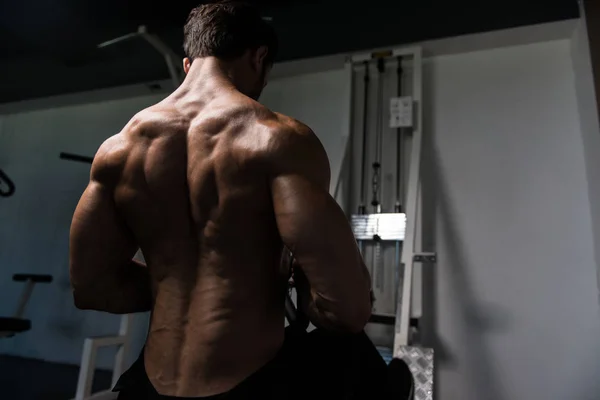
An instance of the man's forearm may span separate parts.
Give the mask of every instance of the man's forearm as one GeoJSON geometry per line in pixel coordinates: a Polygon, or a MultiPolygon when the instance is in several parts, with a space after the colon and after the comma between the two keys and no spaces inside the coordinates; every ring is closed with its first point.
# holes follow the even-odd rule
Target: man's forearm
{"type": "Polygon", "coordinates": [[[85,285],[74,285],[74,297],[76,306],[81,309],[101,311],[116,314],[124,314],[151,311],[152,305],[152,297],[151,282],[147,267],[139,262],[132,260],[126,268],[122,268],[118,274],[99,276],[94,280],[85,285]]]}
{"type": "MultiPolygon", "coordinates": [[[[356,328],[348,326],[344,321],[339,318],[339,310],[347,305],[336,305],[333,307],[324,299],[315,294],[311,291],[309,282],[303,272],[299,268],[295,268],[294,280],[297,293],[297,299],[298,309],[305,313],[309,319],[317,328],[321,328],[330,331],[343,333],[356,330],[356,328]]],[[[374,300],[373,293],[371,290],[371,307],[374,300]]],[[[365,267],[365,272],[368,277],[368,271],[365,267]]]]}

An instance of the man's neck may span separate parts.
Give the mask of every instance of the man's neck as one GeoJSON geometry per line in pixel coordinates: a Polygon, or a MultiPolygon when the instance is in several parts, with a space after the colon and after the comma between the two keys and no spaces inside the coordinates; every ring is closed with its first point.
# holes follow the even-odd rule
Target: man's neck
{"type": "Polygon", "coordinates": [[[175,96],[182,95],[196,97],[208,100],[228,92],[238,91],[234,83],[233,69],[231,65],[216,58],[212,57],[194,59],[184,81],[177,90],[173,93],[175,96]]]}

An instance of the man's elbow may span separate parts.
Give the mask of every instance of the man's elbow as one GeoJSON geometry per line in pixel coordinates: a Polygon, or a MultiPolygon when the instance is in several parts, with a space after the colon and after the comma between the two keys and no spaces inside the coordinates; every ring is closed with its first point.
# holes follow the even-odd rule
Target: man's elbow
{"type": "Polygon", "coordinates": [[[75,307],[81,310],[92,310],[96,309],[94,299],[91,298],[89,290],[83,290],[80,288],[73,288],[72,293],[75,307]]]}
{"type": "Polygon", "coordinates": [[[324,322],[323,326],[327,326],[333,330],[342,333],[346,333],[353,334],[362,332],[369,321],[372,313],[371,301],[367,302],[356,303],[352,306],[338,311],[321,309],[318,313],[321,317],[319,319],[324,322]]]}
{"type": "Polygon", "coordinates": [[[355,309],[350,317],[347,322],[347,330],[351,333],[358,333],[362,332],[369,321],[371,317],[372,311],[371,305],[366,303],[359,306],[355,309]]]}
{"type": "Polygon", "coordinates": [[[82,284],[72,285],[72,294],[75,307],[81,310],[86,310],[105,311],[106,307],[106,299],[97,283],[92,285],[80,285],[82,284]]]}
{"type": "Polygon", "coordinates": [[[88,310],[86,311],[92,310],[96,310],[96,308],[92,306],[92,304],[86,301],[83,301],[79,299],[75,298],[74,303],[76,308],[80,310],[88,310]]]}

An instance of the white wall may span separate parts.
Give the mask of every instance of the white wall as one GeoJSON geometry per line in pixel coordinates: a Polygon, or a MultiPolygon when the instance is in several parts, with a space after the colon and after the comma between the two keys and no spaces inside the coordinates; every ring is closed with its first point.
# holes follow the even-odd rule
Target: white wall
{"type": "MultiPolygon", "coordinates": [[[[587,178],[589,189],[589,197],[593,224],[596,264],[600,269],[600,132],[597,103],[590,53],[586,23],[586,19],[582,18],[578,23],[573,33],[571,54],[573,63],[580,121],[585,153],[587,178]]],[[[600,286],[600,271],[597,278],[600,286]]]]}
{"type": "MultiPolygon", "coordinates": [[[[14,312],[22,285],[11,281],[12,273],[23,272],[50,274],[54,276],[54,283],[47,285],[36,285],[25,316],[32,320],[32,330],[0,342],[0,353],[79,364],[84,337],[116,333],[119,321],[118,317],[100,313],[79,311],[74,307],[69,286],[68,263],[68,235],[72,214],[89,178],[89,165],[60,160],[58,155],[62,151],[93,156],[102,141],[120,131],[127,121],[139,110],[159,100],[160,96],[147,96],[123,100],[111,101],[0,116],[0,166],[9,174],[17,186],[15,196],[0,201],[0,292],[2,296],[0,315],[9,316],[14,312]]],[[[99,354],[98,365],[105,368],[112,365],[111,350],[102,350],[99,354]]],[[[138,344],[144,336],[144,316],[141,316],[140,330],[135,332],[138,344]]]]}
{"type": "Polygon", "coordinates": [[[581,139],[569,40],[545,43],[436,58],[426,67],[427,130],[432,137],[427,165],[430,176],[436,178],[435,238],[439,261],[435,268],[435,343],[440,359],[438,365],[438,400],[597,399],[600,392],[600,336],[595,265],[583,146],[581,139]]]}
{"type": "MultiPolygon", "coordinates": [[[[597,399],[600,388],[596,378],[600,372],[600,334],[594,252],[583,147],[570,42],[564,40],[431,58],[425,65],[425,176],[428,180],[424,189],[435,201],[427,208],[430,235],[425,241],[434,244],[439,256],[432,283],[426,292],[425,310],[433,319],[425,336],[426,343],[435,346],[437,354],[436,398],[440,400],[514,400],[525,399],[588,400],[597,399]]],[[[278,82],[278,102],[286,107],[282,111],[302,119],[306,104],[316,112],[330,109],[332,98],[341,97],[341,89],[336,85],[336,95],[322,91],[311,92],[319,81],[310,74],[278,82]],[[296,90],[305,87],[309,90],[299,97],[296,90]]],[[[362,102],[361,72],[355,80],[357,98],[355,108],[360,111],[362,102]]],[[[390,177],[384,173],[384,197],[388,199],[393,187],[390,177]]],[[[315,130],[325,143],[334,143],[339,137],[327,137],[332,131],[315,130]]],[[[324,126],[337,123],[339,114],[330,123],[308,113],[307,117],[324,126]]],[[[343,70],[329,71],[328,76],[336,82],[344,76],[343,70]]],[[[360,128],[361,118],[355,118],[355,125],[360,128]]]]}

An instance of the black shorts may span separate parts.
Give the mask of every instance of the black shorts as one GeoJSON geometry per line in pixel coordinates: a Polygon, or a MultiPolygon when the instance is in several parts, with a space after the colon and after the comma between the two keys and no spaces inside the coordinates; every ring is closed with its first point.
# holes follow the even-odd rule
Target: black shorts
{"type": "MultiPolygon", "coordinates": [[[[310,398],[345,399],[359,400],[364,399],[374,400],[388,398],[388,373],[387,365],[365,333],[353,335],[339,335],[317,330],[307,333],[297,333],[287,329],[284,345],[275,358],[230,391],[222,394],[197,399],[233,400],[252,399],[302,400],[310,398]]],[[[113,390],[119,393],[119,400],[140,399],[164,400],[181,398],[159,395],[151,384],[145,370],[142,350],[142,355],[121,377],[113,390]]]]}

